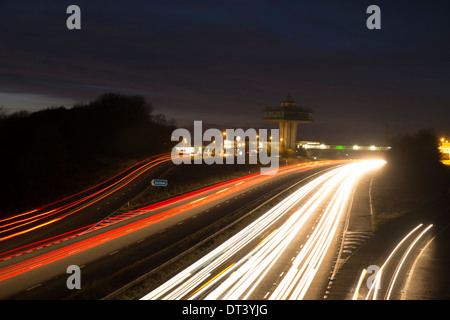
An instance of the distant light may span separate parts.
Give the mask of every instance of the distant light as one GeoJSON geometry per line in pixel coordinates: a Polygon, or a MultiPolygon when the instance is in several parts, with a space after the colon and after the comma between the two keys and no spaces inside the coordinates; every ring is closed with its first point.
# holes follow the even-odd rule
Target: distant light
{"type": "Polygon", "coordinates": [[[374,146],[370,146],[370,150],[375,150],[377,148],[374,146]]]}
{"type": "Polygon", "coordinates": [[[343,149],[343,146],[336,146],[336,149],[343,149]]]}
{"type": "Polygon", "coordinates": [[[359,146],[358,145],[354,145],[353,148],[354,150],[358,150],[359,148],[359,146]]]}

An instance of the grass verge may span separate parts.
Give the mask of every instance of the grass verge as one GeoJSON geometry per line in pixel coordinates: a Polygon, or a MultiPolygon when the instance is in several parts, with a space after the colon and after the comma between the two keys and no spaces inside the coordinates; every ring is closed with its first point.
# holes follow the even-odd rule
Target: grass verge
{"type": "MultiPolygon", "coordinates": [[[[425,191],[419,188],[412,188],[396,183],[395,178],[385,166],[375,174],[371,191],[373,215],[372,216],[372,222],[374,231],[379,230],[394,221],[399,219],[407,214],[411,214],[419,212],[427,206],[441,197],[447,190],[441,185],[442,181],[436,182],[436,188],[429,188],[425,191]]],[[[446,172],[450,180],[450,166],[446,166],[446,172]]]]}

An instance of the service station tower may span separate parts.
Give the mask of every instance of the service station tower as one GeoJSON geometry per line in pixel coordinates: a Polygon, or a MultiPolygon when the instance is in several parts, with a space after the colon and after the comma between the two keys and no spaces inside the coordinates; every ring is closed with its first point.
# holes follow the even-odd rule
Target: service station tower
{"type": "Polygon", "coordinates": [[[297,128],[299,123],[309,123],[313,122],[313,112],[311,108],[297,106],[296,102],[292,100],[292,95],[288,93],[286,101],[281,102],[281,105],[273,107],[269,106],[264,109],[264,121],[277,122],[279,123],[280,144],[280,148],[284,148],[288,150],[295,150],[295,146],[297,139],[297,128]]]}

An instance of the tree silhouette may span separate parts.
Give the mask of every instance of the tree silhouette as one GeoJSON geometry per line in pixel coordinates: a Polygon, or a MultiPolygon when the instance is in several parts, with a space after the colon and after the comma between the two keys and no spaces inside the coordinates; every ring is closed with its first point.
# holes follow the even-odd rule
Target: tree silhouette
{"type": "Polygon", "coordinates": [[[417,194],[430,194],[437,193],[448,190],[448,177],[445,169],[443,165],[440,161],[440,154],[439,150],[438,139],[433,130],[427,129],[422,129],[415,134],[405,135],[392,140],[391,144],[392,148],[388,156],[387,170],[391,183],[395,185],[399,192],[417,194]]]}
{"type": "Polygon", "coordinates": [[[153,105],[141,96],[130,96],[114,93],[107,93],[88,103],[76,105],[69,109],[62,107],[53,107],[31,113],[27,112],[18,112],[7,115],[0,107],[0,140],[2,147],[0,153],[0,166],[2,170],[2,177],[0,187],[0,214],[12,213],[57,199],[64,194],[69,194],[89,185],[94,181],[127,160],[144,158],[154,154],[170,151],[172,144],[170,137],[173,130],[174,120],[167,121],[163,115],[153,116],[153,105]]]}

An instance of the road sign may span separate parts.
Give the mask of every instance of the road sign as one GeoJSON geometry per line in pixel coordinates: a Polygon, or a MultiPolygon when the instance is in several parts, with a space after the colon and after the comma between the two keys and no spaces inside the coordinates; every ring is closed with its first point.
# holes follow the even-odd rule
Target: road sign
{"type": "Polygon", "coordinates": [[[153,186],[166,186],[168,185],[168,181],[167,180],[157,179],[152,179],[151,184],[153,186]]]}

